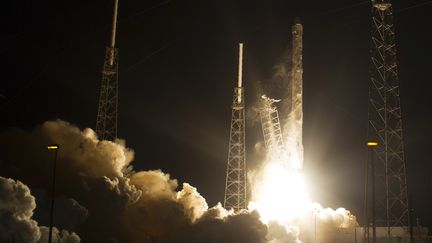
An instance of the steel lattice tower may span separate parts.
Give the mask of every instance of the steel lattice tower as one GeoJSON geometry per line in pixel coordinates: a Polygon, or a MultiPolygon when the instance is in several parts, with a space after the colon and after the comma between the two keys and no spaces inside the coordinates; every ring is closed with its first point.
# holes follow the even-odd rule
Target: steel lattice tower
{"type": "Polygon", "coordinates": [[[377,227],[387,227],[387,242],[391,242],[391,231],[393,227],[403,227],[408,231],[410,227],[410,212],[408,202],[407,182],[403,138],[398,74],[392,4],[390,0],[372,0],[372,22],[371,77],[369,91],[369,109],[368,140],[378,142],[378,146],[371,147],[367,165],[369,177],[366,181],[371,180],[373,185],[367,186],[365,212],[366,210],[366,226],[370,223],[367,215],[368,207],[373,207],[372,220],[377,227]],[[371,194],[371,190],[375,199],[370,206],[368,198],[371,194]]]}
{"type": "Polygon", "coordinates": [[[238,86],[234,89],[232,111],[229,146],[226,176],[226,182],[224,200],[224,208],[229,209],[233,209],[236,211],[246,208],[247,204],[246,168],[245,145],[245,110],[244,89],[242,86],[242,60],[243,44],[239,43],[239,59],[238,82],[238,86]]]}
{"type": "Polygon", "coordinates": [[[116,28],[118,4],[118,0],[114,0],[113,21],[110,45],[106,49],[106,54],[102,73],[102,77],[96,123],[96,132],[100,140],[113,140],[117,137],[118,105],[118,50],[115,46],[116,28]]]}
{"type": "Polygon", "coordinates": [[[285,148],[279,117],[277,109],[273,104],[280,101],[280,100],[271,99],[264,95],[262,97],[262,106],[259,113],[265,145],[270,154],[275,155],[279,157],[286,157],[285,148]]]}

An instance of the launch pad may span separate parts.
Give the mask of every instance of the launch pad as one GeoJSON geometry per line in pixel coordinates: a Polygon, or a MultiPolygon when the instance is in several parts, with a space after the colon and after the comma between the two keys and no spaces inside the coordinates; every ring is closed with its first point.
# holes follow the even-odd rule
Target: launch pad
{"type": "MultiPolygon", "coordinates": [[[[419,225],[413,226],[411,221],[406,174],[406,165],[404,150],[398,74],[392,5],[390,0],[372,0],[372,26],[371,75],[369,93],[369,115],[368,140],[376,142],[374,146],[368,148],[368,157],[366,164],[364,221],[361,227],[355,224],[337,226],[327,235],[335,237],[330,242],[395,243],[429,242],[428,229],[419,225]]],[[[297,19],[292,27],[291,92],[291,108],[286,124],[281,125],[277,108],[274,103],[279,101],[263,94],[259,112],[265,146],[267,151],[263,167],[252,180],[252,194],[249,209],[257,209],[266,221],[276,220],[285,225],[291,225],[294,220],[313,210],[313,204],[305,188],[300,191],[295,187],[303,184],[302,173],[304,155],[302,138],[303,134],[303,26],[297,19]],[[299,179],[293,180],[287,178],[297,178],[297,173],[301,173],[299,179]],[[297,207],[291,212],[287,207],[297,207]]],[[[234,111],[231,124],[241,121],[244,130],[244,117],[234,117],[234,111]]],[[[237,140],[236,146],[245,148],[245,136],[242,132],[242,140],[237,140]]],[[[233,110],[237,101],[244,102],[239,95],[234,95],[233,110]]],[[[231,160],[229,156],[227,171],[227,178],[229,178],[231,160]]],[[[234,156],[245,163],[244,150],[242,155],[234,156]]],[[[240,166],[237,172],[243,175],[245,166],[240,166]]],[[[231,157],[233,128],[231,129],[230,152],[231,157]]],[[[226,193],[231,192],[227,182],[226,193]]],[[[247,191],[245,186],[237,191],[247,191]]],[[[237,210],[242,209],[240,206],[231,208],[237,210]]],[[[244,103],[241,108],[244,113],[244,103]]],[[[245,95],[243,88],[241,94],[245,95]]]]}

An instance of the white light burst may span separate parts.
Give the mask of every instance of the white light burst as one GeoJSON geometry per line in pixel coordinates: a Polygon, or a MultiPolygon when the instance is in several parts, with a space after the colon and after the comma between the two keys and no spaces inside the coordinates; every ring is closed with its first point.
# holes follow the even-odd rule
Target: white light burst
{"type": "Polygon", "coordinates": [[[278,161],[273,161],[266,164],[264,168],[256,176],[253,188],[253,200],[250,204],[250,209],[255,209],[259,211],[263,222],[267,223],[271,220],[276,220],[282,223],[288,223],[294,220],[302,217],[313,210],[313,204],[307,191],[302,172],[300,170],[290,169],[282,163],[278,161]]]}

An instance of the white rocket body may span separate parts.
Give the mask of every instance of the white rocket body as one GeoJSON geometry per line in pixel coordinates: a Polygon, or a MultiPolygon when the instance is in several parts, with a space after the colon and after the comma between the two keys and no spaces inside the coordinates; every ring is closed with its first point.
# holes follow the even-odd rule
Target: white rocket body
{"type": "Polygon", "coordinates": [[[291,112],[289,116],[287,127],[287,140],[285,141],[289,159],[290,167],[294,169],[303,169],[304,152],[302,140],[303,122],[303,72],[302,58],[303,44],[302,38],[303,34],[303,26],[298,20],[292,27],[293,42],[292,43],[292,89],[291,112]]]}

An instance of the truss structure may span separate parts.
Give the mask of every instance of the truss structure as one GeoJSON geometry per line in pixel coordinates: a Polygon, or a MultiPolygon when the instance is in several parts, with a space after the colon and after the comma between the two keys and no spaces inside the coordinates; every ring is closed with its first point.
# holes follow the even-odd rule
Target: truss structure
{"type": "Polygon", "coordinates": [[[390,0],[372,0],[372,24],[371,75],[369,91],[369,113],[368,140],[378,142],[378,146],[371,147],[367,165],[367,184],[369,180],[373,183],[366,187],[366,198],[365,202],[366,226],[370,224],[370,218],[376,227],[387,227],[387,242],[391,242],[391,231],[393,227],[404,227],[408,231],[410,227],[410,213],[408,201],[408,196],[402,125],[398,74],[392,4],[390,0]],[[372,207],[373,212],[371,217],[369,212],[372,207]]]}
{"type": "Polygon", "coordinates": [[[227,166],[226,177],[226,182],[224,202],[224,208],[229,209],[233,209],[236,211],[247,208],[247,197],[246,174],[245,144],[245,117],[244,94],[243,88],[237,87],[234,91],[234,96],[232,110],[232,114],[230,134],[229,149],[227,166]]]}
{"type": "Polygon", "coordinates": [[[102,80],[100,90],[99,102],[96,123],[96,132],[100,140],[109,140],[113,141],[117,136],[118,92],[118,50],[115,48],[107,47],[103,70],[102,73],[102,80]]]}
{"type": "Polygon", "coordinates": [[[287,155],[284,153],[285,149],[283,137],[277,108],[274,105],[275,102],[279,102],[280,100],[271,99],[264,95],[262,97],[262,103],[261,108],[259,113],[265,145],[269,153],[274,156],[283,157],[287,155]]]}

